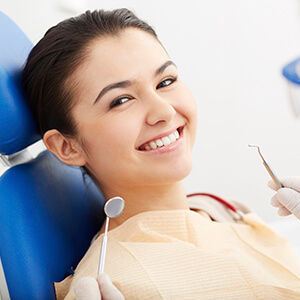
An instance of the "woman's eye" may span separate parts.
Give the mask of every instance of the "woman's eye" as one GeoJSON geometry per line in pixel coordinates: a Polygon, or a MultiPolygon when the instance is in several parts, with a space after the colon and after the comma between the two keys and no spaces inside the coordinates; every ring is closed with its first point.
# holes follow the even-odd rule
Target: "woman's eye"
{"type": "Polygon", "coordinates": [[[110,105],[110,108],[112,108],[122,104],[125,103],[131,99],[131,98],[127,96],[123,96],[121,97],[120,97],[112,101],[110,105]]]}
{"type": "Polygon", "coordinates": [[[158,84],[157,89],[165,87],[170,85],[177,80],[177,77],[172,78],[174,77],[170,78],[168,78],[164,80],[158,84]]]}

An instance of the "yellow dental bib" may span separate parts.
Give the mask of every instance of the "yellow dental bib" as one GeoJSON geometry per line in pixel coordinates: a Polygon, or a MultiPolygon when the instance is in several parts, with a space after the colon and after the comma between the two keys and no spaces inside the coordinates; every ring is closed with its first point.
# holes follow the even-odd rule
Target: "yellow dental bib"
{"type": "MultiPolygon", "coordinates": [[[[261,299],[300,299],[300,263],[288,242],[265,225],[255,214],[249,213],[245,215],[244,223],[216,222],[208,219],[191,210],[173,210],[171,211],[155,211],[138,214],[108,233],[108,244],[105,271],[127,299],[261,299]]],[[[74,277],[69,277],[55,286],[59,300],[67,294],[66,299],[75,299],[73,288],[77,279],[84,276],[97,276],[102,234],[94,242],[76,269],[74,277]]]]}

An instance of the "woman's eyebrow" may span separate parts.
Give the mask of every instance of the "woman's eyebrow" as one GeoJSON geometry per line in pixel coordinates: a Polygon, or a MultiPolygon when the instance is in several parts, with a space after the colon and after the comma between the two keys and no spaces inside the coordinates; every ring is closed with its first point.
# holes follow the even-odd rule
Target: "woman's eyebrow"
{"type": "Polygon", "coordinates": [[[132,85],[132,81],[128,80],[124,81],[123,81],[111,84],[103,88],[97,97],[94,102],[94,104],[96,104],[104,94],[113,89],[125,87],[132,85]]]}
{"type": "Polygon", "coordinates": [[[168,66],[172,65],[176,67],[177,68],[176,64],[172,61],[170,60],[169,60],[156,70],[155,75],[156,76],[157,76],[164,72],[164,71],[168,66]]]}
{"type": "MultiPolygon", "coordinates": [[[[113,83],[103,88],[99,94],[98,95],[93,104],[96,104],[100,99],[102,97],[109,91],[113,89],[127,87],[133,84],[133,81],[129,80],[124,80],[126,81],[122,81],[115,83],[113,83]]],[[[167,61],[160,67],[155,71],[155,76],[157,76],[163,73],[166,68],[171,65],[175,66],[176,67],[175,63],[171,61],[167,61]]]]}

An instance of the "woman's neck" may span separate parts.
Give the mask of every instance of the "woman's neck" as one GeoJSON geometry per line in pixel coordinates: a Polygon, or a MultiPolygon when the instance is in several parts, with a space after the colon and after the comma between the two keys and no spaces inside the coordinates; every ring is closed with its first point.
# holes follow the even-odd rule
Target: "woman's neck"
{"type": "Polygon", "coordinates": [[[166,210],[189,209],[188,203],[182,182],[172,184],[160,186],[139,187],[135,187],[131,189],[126,188],[126,191],[118,191],[118,194],[112,193],[114,192],[105,193],[107,198],[118,196],[122,197],[125,201],[125,208],[123,213],[118,217],[114,219],[110,219],[110,223],[109,228],[110,230],[120,225],[128,219],[139,213],[150,211],[166,210]]]}

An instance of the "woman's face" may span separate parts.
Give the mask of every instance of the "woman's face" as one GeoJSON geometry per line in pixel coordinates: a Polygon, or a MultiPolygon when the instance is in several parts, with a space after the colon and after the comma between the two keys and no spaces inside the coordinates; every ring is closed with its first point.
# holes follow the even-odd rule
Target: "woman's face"
{"type": "Polygon", "coordinates": [[[75,73],[78,91],[77,96],[78,100],[72,111],[72,115],[76,122],[82,147],[81,151],[86,161],[86,165],[96,178],[106,196],[114,195],[122,189],[137,187],[169,184],[182,179],[188,175],[191,170],[192,164],[191,155],[196,133],[197,121],[196,103],[190,91],[178,77],[177,69],[159,42],[151,35],[139,29],[129,28],[117,36],[96,39],[90,47],[87,60],[75,73]]]}

